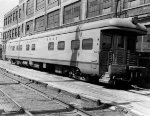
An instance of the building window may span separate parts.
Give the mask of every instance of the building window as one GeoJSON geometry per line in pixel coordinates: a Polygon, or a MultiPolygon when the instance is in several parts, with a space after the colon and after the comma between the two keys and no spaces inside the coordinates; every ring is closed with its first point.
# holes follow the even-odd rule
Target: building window
{"type": "Polygon", "coordinates": [[[99,0],[88,0],[87,13],[87,17],[93,17],[99,15],[100,15],[100,10],[101,6],[99,2],[101,1],[99,0]]]}
{"type": "Polygon", "coordinates": [[[20,25],[18,28],[18,37],[20,37],[20,25]]]}
{"type": "Polygon", "coordinates": [[[6,24],[6,19],[4,19],[4,27],[6,24]]]}
{"type": "Polygon", "coordinates": [[[48,50],[54,50],[54,42],[49,42],[48,45],[48,50]]]}
{"type": "Polygon", "coordinates": [[[10,20],[10,24],[12,21],[12,15],[11,13],[10,20]]]}
{"type": "Polygon", "coordinates": [[[141,4],[145,4],[150,3],[150,0],[140,0],[141,4]]]}
{"type": "Polygon", "coordinates": [[[26,46],[26,51],[29,51],[30,47],[30,45],[28,43],[26,46]]]}
{"type": "Polygon", "coordinates": [[[107,14],[111,13],[112,7],[112,0],[103,0],[103,5],[102,14],[107,14]]]}
{"type": "Polygon", "coordinates": [[[91,38],[87,39],[83,39],[82,44],[82,49],[85,50],[92,50],[93,48],[93,39],[91,38]]]}
{"type": "Polygon", "coordinates": [[[8,17],[8,25],[9,23],[9,15],[8,17]]]}
{"type": "Polygon", "coordinates": [[[87,12],[87,16],[88,18],[91,17],[98,16],[99,15],[111,13],[112,7],[112,0],[88,0],[87,12]]]}
{"type": "Polygon", "coordinates": [[[40,17],[35,19],[35,31],[44,31],[45,29],[45,17],[43,16],[40,17]]]}
{"type": "Polygon", "coordinates": [[[7,38],[7,32],[6,30],[5,35],[2,36],[5,36],[4,40],[8,39],[7,38]]]}
{"type": "Polygon", "coordinates": [[[128,0],[128,8],[136,7],[140,5],[140,0],[128,0]]]}
{"type": "Polygon", "coordinates": [[[79,2],[74,3],[68,6],[64,7],[64,24],[78,21],[80,20],[80,13],[81,7],[80,9],[81,4],[80,0],[79,2]]]}
{"type": "Polygon", "coordinates": [[[13,21],[15,21],[15,11],[13,14],[13,21]]]}
{"type": "Polygon", "coordinates": [[[27,3],[27,7],[26,14],[27,16],[35,14],[34,13],[34,0],[28,0],[27,3]]]}
{"type": "Polygon", "coordinates": [[[9,30],[9,38],[13,37],[12,36],[12,32],[13,31],[9,30]]]}
{"type": "Polygon", "coordinates": [[[12,29],[12,38],[14,38],[15,33],[15,29],[12,29]]]}
{"type": "Polygon", "coordinates": [[[36,0],[36,9],[37,11],[45,7],[45,0],[36,0]]]}
{"type": "Polygon", "coordinates": [[[33,21],[31,20],[32,21],[28,21],[26,24],[26,34],[32,34],[33,32],[33,21]]]}
{"type": "Polygon", "coordinates": [[[7,26],[9,23],[9,18],[7,16],[7,26]]]}
{"type": "Polygon", "coordinates": [[[7,18],[4,20],[6,20],[5,23],[7,26],[7,18]]]}
{"type": "Polygon", "coordinates": [[[31,50],[33,50],[34,52],[35,48],[35,44],[32,44],[31,50]]]}
{"type": "Polygon", "coordinates": [[[3,39],[2,37],[3,41],[6,40],[6,32],[3,32],[3,39]]]}
{"type": "Polygon", "coordinates": [[[71,49],[74,50],[79,50],[80,46],[80,40],[72,40],[71,43],[71,49]]]}
{"type": "Polygon", "coordinates": [[[4,19],[4,27],[6,25],[5,20],[7,19],[4,19]]]}
{"type": "Polygon", "coordinates": [[[21,18],[21,7],[19,10],[19,18],[21,18]]]}
{"type": "Polygon", "coordinates": [[[16,11],[16,20],[18,20],[18,11],[16,11]]]}
{"type": "Polygon", "coordinates": [[[59,43],[58,41],[58,50],[64,50],[65,48],[65,42],[64,41],[60,41],[59,43]]]}
{"type": "Polygon", "coordinates": [[[6,39],[9,38],[9,31],[7,31],[6,34],[6,39]]]}
{"type": "Polygon", "coordinates": [[[26,25],[26,30],[29,31],[30,29],[30,25],[26,25]]]}
{"type": "Polygon", "coordinates": [[[23,11],[24,13],[24,9],[25,3],[23,3],[23,11]]]}
{"type": "Polygon", "coordinates": [[[17,37],[17,28],[15,28],[15,37],[17,37]]]}
{"type": "Polygon", "coordinates": [[[49,0],[47,1],[48,5],[48,8],[52,8],[59,5],[59,0],[49,0]]]}
{"type": "Polygon", "coordinates": [[[47,27],[50,28],[54,27],[59,26],[59,10],[55,10],[57,11],[52,12],[47,15],[47,27]]]}

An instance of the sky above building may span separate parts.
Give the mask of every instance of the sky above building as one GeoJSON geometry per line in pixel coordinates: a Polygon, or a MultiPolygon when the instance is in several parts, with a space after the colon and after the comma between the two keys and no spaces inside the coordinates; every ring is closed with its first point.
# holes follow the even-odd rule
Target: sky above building
{"type": "Polygon", "coordinates": [[[19,0],[0,0],[0,27],[4,27],[3,26],[4,15],[8,12],[19,4],[19,0]]]}

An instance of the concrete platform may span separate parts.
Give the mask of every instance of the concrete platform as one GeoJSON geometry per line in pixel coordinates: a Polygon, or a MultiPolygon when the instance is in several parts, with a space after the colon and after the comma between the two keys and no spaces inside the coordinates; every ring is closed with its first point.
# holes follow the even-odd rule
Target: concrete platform
{"type": "Polygon", "coordinates": [[[31,69],[29,69],[13,65],[10,64],[10,62],[4,61],[0,61],[0,67],[4,68],[9,71],[25,77],[41,81],[46,83],[50,86],[51,86],[65,90],[69,92],[79,94],[85,97],[87,97],[95,100],[99,99],[103,102],[108,103],[116,103],[116,104],[124,107],[137,114],[141,116],[150,116],[150,96],[147,96],[136,93],[131,92],[122,90],[107,88],[104,86],[100,86],[82,82],[78,81],[65,77],[55,75],[47,73],[48,72],[42,72],[31,69]]]}

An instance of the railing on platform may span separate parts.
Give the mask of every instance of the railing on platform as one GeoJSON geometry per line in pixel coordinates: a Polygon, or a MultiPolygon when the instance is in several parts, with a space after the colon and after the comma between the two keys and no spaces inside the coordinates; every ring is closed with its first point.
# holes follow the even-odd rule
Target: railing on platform
{"type": "Polygon", "coordinates": [[[134,52],[127,50],[116,50],[112,51],[105,50],[101,51],[101,57],[100,55],[101,59],[100,60],[102,65],[116,64],[121,65],[122,65],[137,66],[138,64],[138,54],[137,56],[136,52],[134,52]]]}

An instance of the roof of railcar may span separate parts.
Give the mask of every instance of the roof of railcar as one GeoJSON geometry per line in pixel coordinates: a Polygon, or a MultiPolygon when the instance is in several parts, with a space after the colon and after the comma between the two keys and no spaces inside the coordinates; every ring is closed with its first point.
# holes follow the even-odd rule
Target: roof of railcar
{"type": "Polygon", "coordinates": [[[126,28],[126,30],[128,30],[132,29],[132,31],[143,34],[146,34],[147,32],[147,30],[145,26],[138,23],[137,24],[133,24],[132,22],[132,18],[111,18],[113,19],[108,19],[96,21],[88,23],[80,24],[81,25],[72,26],[64,28],[63,28],[52,30],[47,31],[43,33],[44,32],[37,34],[33,34],[35,35],[28,36],[21,38],[22,40],[27,39],[39,38],[41,37],[52,36],[59,35],[67,33],[71,33],[77,31],[81,30],[79,31],[94,29],[99,28],[104,29],[108,28],[106,29],[113,29],[113,28],[115,29],[116,27],[121,29],[126,28]]]}
{"type": "Polygon", "coordinates": [[[132,22],[133,18],[114,18],[110,19],[107,19],[94,22],[92,22],[87,25],[86,24],[82,26],[83,30],[85,29],[96,28],[102,28],[107,27],[107,29],[113,29],[114,26],[114,30],[116,26],[117,27],[124,29],[122,28],[131,29],[136,32],[136,31],[142,34],[146,34],[147,32],[147,30],[145,26],[141,24],[137,23],[135,24],[132,22]]]}

